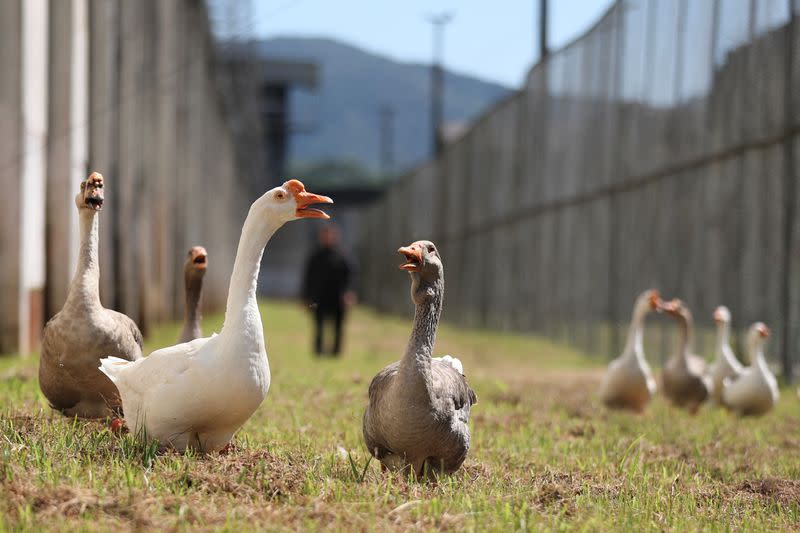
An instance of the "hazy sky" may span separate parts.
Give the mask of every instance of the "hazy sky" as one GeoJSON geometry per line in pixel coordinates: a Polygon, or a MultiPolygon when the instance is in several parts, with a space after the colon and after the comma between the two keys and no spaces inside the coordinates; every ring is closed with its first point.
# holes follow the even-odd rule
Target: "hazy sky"
{"type": "MultiPolygon", "coordinates": [[[[441,12],[453,12],[454,18],[445,31],[445,64],[449,69],[512,86],[519,85],[538,54],[538,40],[534,31],[538,24],[538,0],[405,0],[392,2],[384,0],[254,0],[253,5],[254,32],[258,38],[291,35],[332,37],[351,43],[370,51],[405,61],[429,62],[432,54],[432,32],[426,16],[441,12]]],[[[554,49],[572,40],[596,21],[614,0],[550,0],[550,47],[554,49]]]]}

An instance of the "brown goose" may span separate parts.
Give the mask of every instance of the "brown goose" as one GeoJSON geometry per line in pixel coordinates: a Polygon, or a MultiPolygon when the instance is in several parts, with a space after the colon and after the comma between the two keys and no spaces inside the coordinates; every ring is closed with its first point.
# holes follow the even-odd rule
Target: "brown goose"
{"type": "Polygon", "coordinates": [[[185,310],[182,330],[178,342],[183,343],[202,337],[200,303],[203,280],[208,264],[208,257],[205,248],[201,246],[194,246],[189,250],[184,266],[185,296],[185,310]]]}
{"type": "Polygon", "coordinates": [[[702,403],[708,399],[713,389],[713,383],[704,360],[691,351],[691,344],[693,325],[693,319],[690,311],[683,302],[677,299],[673,299],[662,306],[667,313],[678,321],[680,334],[678,349],[665,365],[662,373],[664,393],[674,405],[685,408],[692,414],[696,413],[702,403]]]}
{"type": "Polygon", "coordinates": [[[136,324],[124,314],[102,307],[99,295],[99,264],[98,255],[99,227],[98,214],[103,206],[103,176],[95,172],[82,182],[76,200],[80,223],[81,241],[77,269],[69,289],[64,307],[44,327],[39,372],[39,381],[41,390],[53,408],[70,417],[99,418],[110,416],[121,404],[116,386],[98,369],[101,357],[112,354],[131,361],[142,357],[142,336],[136,324]]]}
{"type": "Polygon", "coordinates": [[[386,367],[372,381],[369,388],[369,403],[363,418],[363,433],[366,445],[372,455],[380,461],[383,468],[398,470],[410,468],[417,477],[432,471],[447,473],[456,471],[466,458],[471,442],[468,422],[471,406],[477,402],[476,395],[466,382],[460,361],[451,357],[431,358],[442,305],[444,286],[442,261],[434,245],[428,241],[419,241],[398,250],[407,260],[400,268],[409,272],[411,277],[411,295],[416,308],[412,334],[404,356],[401,360],[386,367]]]}

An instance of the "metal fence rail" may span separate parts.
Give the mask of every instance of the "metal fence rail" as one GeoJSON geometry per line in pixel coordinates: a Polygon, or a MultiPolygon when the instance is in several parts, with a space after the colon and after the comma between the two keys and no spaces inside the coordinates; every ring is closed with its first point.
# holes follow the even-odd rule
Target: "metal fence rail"
{"type": "MultiPolygon", "coordinates": [[[[634,297],[644,288],[657,287],[667,296],[678,295],[688,302],[701,326],[710,326],[710,313],[720,302],[730,306],[739,330],[756,320],[766,321],[776,333],[770,349],[788,377],[797,358],[800,287],[800,234],[797,230],[796,160],[800,37],[795,29],[800,0],[619,0],[589,32],[532,69],[523,89],[489,111],[439,158],[401,178],[366,215],[362,281],[365,300],[385,311],[408,311],[407,285],[399,279],[392,252],[402,243],[421,238],[434,239],[444,255],[447,283],[446,319],[463,324],[537,332],[604,356],[616,356],[634,297]]],[[[663,357],[670,345],[665,324],[648,333],[648,343],[663,357]]],[[[709,330],[700,327],[697,349],[709,351],[709,330]]]]}

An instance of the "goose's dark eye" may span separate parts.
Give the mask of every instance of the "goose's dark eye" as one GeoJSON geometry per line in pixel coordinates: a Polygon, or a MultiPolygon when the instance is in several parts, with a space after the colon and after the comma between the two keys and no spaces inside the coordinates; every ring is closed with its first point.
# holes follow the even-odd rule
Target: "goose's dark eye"
{"type": "Polygon", "coordinates": [[[284,192],[280,191],[277,191],[275,195],[275,198],[278,200],[282,200],[286,197],[285,196],[284,192]]]}
{"type": "Polygon", "coordinates": [[[435,252],[435,250],[434,246],[430,245],[429,247],[428,245],[428,252],[431,253],[435,252]]]}

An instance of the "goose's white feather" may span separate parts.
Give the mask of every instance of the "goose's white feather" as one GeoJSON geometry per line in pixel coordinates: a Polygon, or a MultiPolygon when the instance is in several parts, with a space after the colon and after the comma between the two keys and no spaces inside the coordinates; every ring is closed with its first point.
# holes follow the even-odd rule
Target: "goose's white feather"
{"type": "Polygon", "coordinates": [[[221,337],[214,335],[154,351],[146,358],[132,363],[114,358],[106,358],[101,361],[101,369],[117,386],[121,394],[126,423],[133,433],[145,432],[165,445],[181,450],[191,447],[207,451],[223,448],[241,424],[249,418],[267,394],[270,383],[270,374],[265,353],[262,366],[249,363],[262,357],[257,353],[241,353],[241,357],[219,357],[226,347],[220,345],[221,337]]]}
{"type": "Polygon", "coordinates": [[[449,365],[456,370],[462,375],[464,375],[464,371],[462,362],[457,358],[453,357],[449,355],[443,355],[445,356],[431,358],[434,361],[439,361],[449,365]]]}

